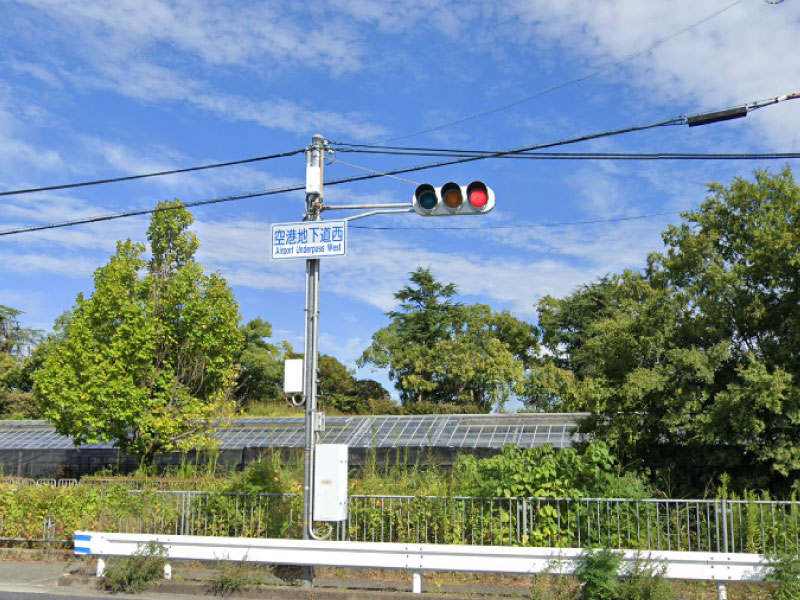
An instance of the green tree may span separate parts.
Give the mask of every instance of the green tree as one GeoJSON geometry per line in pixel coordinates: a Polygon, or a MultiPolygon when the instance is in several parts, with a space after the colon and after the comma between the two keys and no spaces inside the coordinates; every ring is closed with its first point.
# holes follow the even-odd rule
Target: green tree
{"type": "Polygon", "coordinates": [[[800,474],[800,264],[800,191],[788,169],[774,175],[759,170],[753,182],[737,178],[728,186],[710,184],[708,198],[697,210],[684,214],[682,223],[665,231],[666,252],[651,254],[643,273],[626,272],[583,287],[562,301],[547,297],[539,305],[543,342],[551,355],[540,360],[528,381],[528,397],[534,405],[592,412],[584,427],[609,443],[621,460],[664,469],[696,481],[699,472],[708,478],[725,471],[737,476],[740,485],[771,485],[779,491],[800,474]]]}
{"type": "Polygon", "coordinates": [[[527,363],[537,348],[536,332],[533,326],[517,320],[508,313],[496,313],[483,304],[463,305],[452,300],[458,290],[454,284],[441,284],[428,269],[420,268],[410,274],[411,283],[394,295],[400,303],[400,310],[387,312],[392,322],[374,334],[370,345],[359,360],[359,365],[371,364],[380,368],[388,368],[390,378],[395,381],[404,407],[411,412],[439,411],[451,407],[461,410],[487,412],[495,405],[501,405],[506,398],[517,389],[527,363]]]}
{"type": "Polygon", "coordinates": [[[272,328],[270,323],[256,317],[241,327],[245,342],[239,361],[241,368],[235,394],[239,406],[244,408],[257,402],[274,403],[282,402],[284,398],[283,389],[284,361],[293,351],[287,340],[277,344],[270,343],[266,340],[272,337],[272,328]]]}
{"type": "Polygon", "coordinates": [[[319,395],[326,405],[343,413],[362,414],[371,412],[371,408],[377,404],[389,400],[389,394],[377,381],[357,379],[353,370],[348,368],[333,356],[323,354],[319,356],[318,365],[319,395]]]}
{"type": "Polygon", "coordinates": [[[31,372],[30,368],[32,351],[41,339],[41,332],[28,328],[22,327],[19,320],[22,311],[5,306],[0,305],[0,415],[27,418],[36,416],[33,398],[31,372]]]}
{"type": "Polygon", "coordinates": [[[238,327],[239,311],[231,290],[219,274],[205,275],[194,257],[200,242],[188,229],[194,218],[178,200],[158,204],[147,233],[151,254],[150,261],[144,259],[145,245],[128,241],[117,243],[117,250],[108,263],[94,272],[94,293],[87,298],[79,294],[61,340],[57,340],[34,375],[35,387],[43,414],[61,434],[72,436],[76,445],[111,440],[125,452],[140,457],[143,464],[150,464],[159,453],[213,445],[209,432],[218,420],[233,414],[232,390],[239,371],[234,360],[240,355],[244,337],[238,327]]]}

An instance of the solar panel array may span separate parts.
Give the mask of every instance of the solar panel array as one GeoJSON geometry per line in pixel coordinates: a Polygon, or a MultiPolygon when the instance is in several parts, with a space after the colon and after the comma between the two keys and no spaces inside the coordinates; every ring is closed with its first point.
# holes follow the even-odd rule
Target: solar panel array
{"type": "MultiPolygon", "coordinates": [[[[320,443],[346,444],[354,448],[395,448],[412,447],[469,448],[500,448],[508,443],[527,448],[549,443],[558,448],[568,447],[578,439],[577,431],[578,421],[587,415],[582,413],[560,414],[542,414],[524,413],[495,415],[414,415],[392,416],[381,415],[330,417],[326,418],[326,431],[320,434],[320,443]]],[[[218,428],[214,435],[220,442],[219,449],[238,449],[249,447],[299,448],[304,446],[305,418],[284,417],[280,418],[249,418],[233,420],[228,426],[218,428]]],[[[0,450],[21,449],[74,449],[71,438],[57,434],[49,424],[43,421],[0,421],[0,450]]],[[[85,449],[103,449],[112,447],[111,442],[81,446],[85,449]]]]}

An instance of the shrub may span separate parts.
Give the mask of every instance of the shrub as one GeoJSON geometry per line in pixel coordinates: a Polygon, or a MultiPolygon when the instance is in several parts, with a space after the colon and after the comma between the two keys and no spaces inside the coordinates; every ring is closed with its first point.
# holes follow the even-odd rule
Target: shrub
{"type": "Polygon", "coordinates": [[[628,577],[621,582],[619,589],[619,600],[672,600],[675,596],[674,589],[663,577],[664,567],[655,565],[648,560],[640,561],[638,559],[628,577]]]}
{"type": "Polygon", "coordinates": [[[800,556],[787,554],[779,554],[769,558],[771,569],[767,578],[768,582],[777,584],[772,591],[770,596],[772,600],[800,600],[800,556]]]}
{"type": "Polygon", "coordinates": [[[139,548],[132,556],[110,560],[105,572],[105,576],[101,584],[103,589],[115,593],[123,592],[133,594],[142,592],[147,584],[151,581],[162,578],[166,561],[166,551],[161,545],[151,542],[139,548]]]}
{"type": "Polygon", "coordinates": [[[575,573],[582,586],[580,600],[619,600],[619,583],[617,572],[622,560],[622,555],[607,549],[592,551],[586,554],[580,559],[580,563],[575,573]]]}
{"type": "Polygon", "coordinates": [[[231,561],[218,561],[216,572],[209,582],[212,591],[214,595],[225,596],[231,595],[240,591],[253,583],[252,579],[248,570],[247,565],[244,560],[239,562],[231,561]]]}

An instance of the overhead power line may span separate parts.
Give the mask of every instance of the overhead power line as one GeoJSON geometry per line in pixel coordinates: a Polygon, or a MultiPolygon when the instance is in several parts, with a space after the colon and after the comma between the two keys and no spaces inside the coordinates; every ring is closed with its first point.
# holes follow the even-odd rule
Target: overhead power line
{"type": "MultiPolygon", "coordinates": [[[[496,156],[570,144],[578,142],[681,123],[680,118],[643,125],[631,126],[619,129],[583,135],[551,142],[518,148],[486,155],[447,160],[426,164],[399,168],[382,172],[377,172],[327,181],[326,186],[337,185],[430,169],[476,161],[496,156]]],[[[5,236],[107,221],[136,216],[140,216],[170,209],[158,209],[154,208],[122,212],[55,223],[17,228],[0,231],[0,237],[5,236]]],[[[305,186],[298,185],[204,200],[184,203],[184,207],[194,207],[286,193],[305,190],[305,186]]]]}
{"type": "Polygon", "coordinates": [[[685,27],[666,37],[660,39],[651,45],[633,53],[620,60],[583,76],[567,81],[553,85],[528,96],[519,99],[513,102],[488,110],[441,124],[436,126],[384,140],[375,145],[382,145],[387,142],[392,142],[429,133],[501,112],[530,101],[550,93],[591,79],[616,68],[649,52],[669,41],[691,30],[742,3],[745,0],[737,0],[732,3],[685,27]]]}
{"type": "Polygon", "coordinates": [[[68,189],[127,181],[162,176],[198,171],[245,164],[292,156],[304,152],[305,148],[282,153],[213,164],[171,170],[103,179],[33,188],[4,191],[0,191],[0,196],[7,196],[68,189]]]}
{"type": "MultiPolygon", "coordinates": [[[[690,116],[686,115],[643,125],[637,125],[561,139],[556,141],[536,144],[517,148],[473,156],[453,158],[432,163],[399,168],[396,169],[337,179],[325,183],[329,186],[348,183],[461,164],[509,155],[518,154],[628,133],[673,125],[688,124],[690,118],[714,114],[727,114],[729,109],[690,116]]],[[[112,214],[43,225],[26,227],[0,231],[0,236],[4,236],[79,225],[155,213],[162,209],[153,208],[112,214]]],[[[273,189],[185,203],[186,208],[273,195],[304,190],[305,186],[289,186],[273,189]]],[[[762,101],[741,105],[746,108],[745,113],[782,101],[800,98],[800,93],[794,93],[762,101]]],[[[337,143],[338,146],[353,147],[370,147],[360,144],[337,143]]],[[[724,115],[723,119],[732,118],[724,115]]],[[[303,151],[293,151],[296,154],[303,151]]]]}
{"type": "Polygon", "coordinates": [[[487,225],[476,227],[442,226],[432,227],[410,226],[373,226],[348,224],[349,228],[373,230],[407,230],[430,231],[453,230],[497,230],[520,229],[553,228],[599,224],[619,222],[639,220],[662,216],[682,214],[675,211],[661,212],[601,219],[582,220],[563,222],[525,223],[520,223],[512,225],[487,225]]]}
{"type": "MultiPolygon", "coordinates": [[[[800,152],[742,153],[639,153],[635,152],[621,153],[593,153],[523,152],[507,155],[497,156],[498,150],[458,150],[436,149],[383,150],[377,149],[348,149],[342,148],[341,152],[401,156],[460,157],[478,157],[512,159],[541,160],[757,160],[780,159],[795,159],[800,158],[800,152]]],[[[336,162],[350,166],[356,166],[337,159],[336,162]]]]}

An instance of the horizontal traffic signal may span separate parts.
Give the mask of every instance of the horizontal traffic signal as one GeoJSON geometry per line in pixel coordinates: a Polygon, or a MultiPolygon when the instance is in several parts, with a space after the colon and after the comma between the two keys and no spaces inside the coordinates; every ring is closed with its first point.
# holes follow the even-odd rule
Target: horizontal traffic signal
{"type": "Polygon", "coordinates": [[[426,183],[420,185],[416,188],[413,199],[413,209],[422,216],[450,216],[484,214],[489,212],[495,207],[495,196],[493,191],[481,181],[474,181],[465,187],[453,182],[449,182],[438,188],[426,183]]]}

